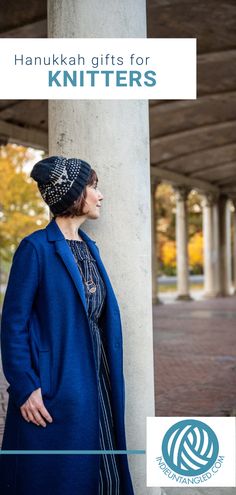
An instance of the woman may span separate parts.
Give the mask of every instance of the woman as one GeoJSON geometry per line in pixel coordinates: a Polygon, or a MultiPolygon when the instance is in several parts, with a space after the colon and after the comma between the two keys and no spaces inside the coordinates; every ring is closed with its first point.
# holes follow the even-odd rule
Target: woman
{"type": "MultiPolygon", "coordinates": [[[[23,239],[17,249],[14,256],[3,306],[1,332],[1,346],[3,369],[8,383],[9,398],[2,450],[65,450],[69,451],[126,450],[124,419],[124,389],[121,322],[118,304],[95,242],[80,227],[86,219],[98,219],[103,196],[97,188],[97,175],[90,165],[82,160],[53,156],[40,161],[32,168],[31,177],[38,182],[39,189],[53,216],[46,228],[34,232],[23,239]]],[[[59,454],[14,454],[1,456],[0,493],[15,495],[133,495],[133,491],[126,454],[59,454]]]]}

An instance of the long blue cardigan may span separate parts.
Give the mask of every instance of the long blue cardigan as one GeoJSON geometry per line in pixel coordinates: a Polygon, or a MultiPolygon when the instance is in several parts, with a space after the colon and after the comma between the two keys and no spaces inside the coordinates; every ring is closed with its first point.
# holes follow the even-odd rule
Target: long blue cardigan
{"type": "MultiPolygon", "coordinates": [[[[10,385],[8,388],[9,398],[2,450],[100,450],[99,440],[98,403],[98,384],[92,342],[89,327],[86,301],[82,279],[69,246],[56,222],[53,218],[45,228],[32,233],[21,241],[14,255],[3,306],[1,330],[1,349],[4,374],[10,385]],[[20,408],[32,391],[41,386],[44,403],[54,421],[45,428],[28,422],[21,415],[20,408]]],[[[0,459],[0,493],[5,495],[97,495],[99,480],[99,456],[95,454],[1,454],[0,459]]],[[[124,419],[125,398],[123,368],[122,329],[118,304],[107,273],[102,262],[97,245],[86,233],[79,229],[80,236],[87,244],[96,262],[107,289],[107,295],[101,321],[101,328],[106,332],[107,356],[110,368],[115,430],[117,434],[117,450],[126,450],[124,419]]],[[[122,486],[121,495],[133,495],[133,491],[126,454],[118,454],[118,460],[120,465],[122,486]]]]}

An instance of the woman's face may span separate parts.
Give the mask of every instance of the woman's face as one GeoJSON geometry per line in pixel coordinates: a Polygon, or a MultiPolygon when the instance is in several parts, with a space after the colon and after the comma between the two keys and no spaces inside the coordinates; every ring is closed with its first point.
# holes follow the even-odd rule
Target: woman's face
{"type": "Polygon", "coordinates": [[[86,214],[87,218],[94,219],[98,218],[100,215],[101,201],[103,200],[103,196],[102,194],[97,187],[97,183],[95,182],[91,185],[87,185],[86,188],[86,200],[85,198],[86,203],[83,209],[83,213],[86,214]]]}

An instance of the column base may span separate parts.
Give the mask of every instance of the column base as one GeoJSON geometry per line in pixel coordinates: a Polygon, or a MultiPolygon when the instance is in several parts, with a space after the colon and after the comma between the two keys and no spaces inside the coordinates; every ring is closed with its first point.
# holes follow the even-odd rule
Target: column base
{"type": "Polygon", "coordinates": [[[162,305],[163,303],[159,298],[158,296],[154,297],[152,299],[152,304],[155,305],[162,305]]]}
{"type": "Polygon", "coordinates": [[[220,293],[218,292],[207,292],[203,294],[204,299],[211,299],[215,298],[220,297],[220,293]]]}
{"type": "Polygon", "coordinates": [[[179,294],[176,298],[176,300],[181,301],[191,301],[194,299],[189,295],[191,294],[179,294]]]}

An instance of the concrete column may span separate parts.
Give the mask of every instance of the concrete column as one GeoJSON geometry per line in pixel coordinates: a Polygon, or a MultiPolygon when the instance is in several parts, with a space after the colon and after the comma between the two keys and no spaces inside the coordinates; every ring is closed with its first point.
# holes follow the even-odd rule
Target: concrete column
{"type": "Polygon", "coordinates": [[[233,285],[234,293],[236,293],[236,198],[234,198],[233,201],[234,210],[233,213],[233,254],[232,252],[233,260],[233,285]]]}
{"type": "MultiPolygon", "coordinates": [[[[110,277],[120,305],[123,329],[124,367],[126,386],[126,419],[127,449],[146,449],[146,416],[155,416],[154,397],[154,387],[152,317],[151,229],[150,174],[149,151],[149,125],[148,102],[143,100],[50,100],[49,105],[49,154],[61,154],[72,157],[76,156],[88,161],[98,173],[99,185],[104,197],[100,218],[96,221],[88,221],[83,227],[96,241],[110,277]]],[[[48,37],[146,37],[146,5],[144,0],[137,0],[134,7],[134,0],[121,0],[118,5],[115,1],[79,0],[48,0],[48,37]]],[[[129,462],[136,495],[160,493],[158,489],[146,488],[146,455],[130,455],[129,462]]]]}
{"type": "Polygon", "coordinates": [[[205,297],[214,297],[218,295],[219,291],[219,233],[217,223],[218,218],[216,206],[217,200],[217,196],[210,193],[205,195],[203,206],[203,226],[204,248],[204,275],[205,297]]]}
{"type": "Polygon", "coordinates": [[[151,188],[151,203],[152,225],[152,298],[153,304],[160,304],[160,301],[158,297],[158,262],[156,250],[157,241],[156,228],[157,224],[156,203],[155,196],[158,185],[159,182],[154,178],[152,179],[151,188]]]}
{"type": "Polygon", "coordinates": [[[188,267],[189,263],[188,258],[188,230],[187,207],[187,199],[189,190],[184,187],[175,188],[176,194],[176,234],[177,256],[177,286],[178,294],[177,299],[182,300],[190,300],[191,298],[189,292],[189,280],[188,267]]]}
{"type": "Polygon", "coordinates": [[[219,203],[217,199],[215,203],[213,206],[213,232],[215,251],[215,259],[216,257],[215,266],[215,290],[216,296],[220,295],[220,242],[219,221],[219,203]]]}
{"type": "Polygon", "coordinates": [[[220,254],[220,288],[219,292],[221,296],[226,296],[232,294],[232,281],[231,258],[231,217],[230,206],[228,198],[224,195],[220,195],[219,200],[219,222],[220,254]]]}

